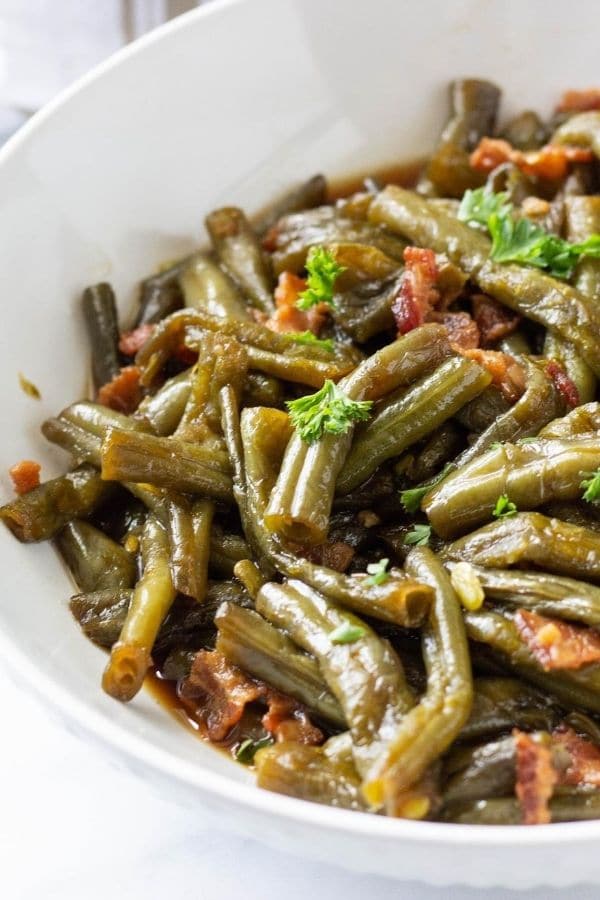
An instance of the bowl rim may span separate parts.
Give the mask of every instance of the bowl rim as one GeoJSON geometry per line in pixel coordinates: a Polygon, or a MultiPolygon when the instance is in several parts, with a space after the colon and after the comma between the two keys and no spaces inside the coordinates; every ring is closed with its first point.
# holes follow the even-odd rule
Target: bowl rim
{"type": "MultiPolygon", "coordinates": [[[[43,699],[109,751],[118,751],[134,762],[142,762],[162,775],[221,800],[266,815],[323,829],[383,840],[454,845],[473,845],[492,849],[517,845],[533,847],[581,843],[582,839],[597,840],[600,835],[600,820],[554,824],[540,829],[511,825],[499,826],[417,821],[357,813],[301,800],[260,789],[255,783],[247,784],[207,769],[202,764],[185,761],[152,744],[88,705],[42,671],[24,649],[0,629],[0,650],[9,670],[16,673],[38,699],[43,699]]],[[[162,25],[118,50],[63,90],[30,118],[0,149],[0,177],[4,166],[54,114],[79,94],[129,58],[145,51],[148,47],[185,28],[190,21],[218,16],[226,9],[244,4],[251,0],[213,0],[210,4],[193,9],[162,25]]],[[[186,734],[186,729],[181,728],[182,739],[186,734]]]]}

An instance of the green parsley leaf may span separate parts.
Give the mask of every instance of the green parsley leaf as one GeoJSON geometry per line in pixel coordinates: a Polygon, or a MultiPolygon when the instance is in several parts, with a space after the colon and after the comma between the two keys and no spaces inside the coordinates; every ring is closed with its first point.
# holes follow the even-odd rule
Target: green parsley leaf
{"type": "Polygon", "coordinates": [[[371,563],[367,565],[367,572],[369,576],[364,583],[370,586],[380,585],[384,583],[389,579],[390,575],[387,571],[387,567],[389,564],[389,558],[382,558],[376,563],[371,563]]]}
{"type": "Polygon", "coordinates": [[[588,473],[589,477],[581,481],[580,486],[581,488],[585,489],[581,498],[589,502],[593,502],[600,499],[600,468],[594,473],[588,473]]]}
{"type": "Polygon", "coordinates": [[[400,493],[400,499],[406,511],[410,513],[415,513],[420,510],[422,499],[431,489],[439,484],[449,473],[454,467],[452,463],[447,463],[439,474],[424,484],[411,488],[405,490],[400,493]]]}
{"type": "Polygon", "coordinates": [[[333,339],[319,339],[310,331],[308,330],[303,332],[292,332],[285,334],[289,339],[298,344],[307,345],[318,347],[331,353],[334,351],[334,343],[333,339]]]}
{"type": "Polygon", "coordinates": [[[428,545],[431,535],[432,527],[427,524],[416,524],[411,532],[407,533],[404,538],[404,544],[409,545],[423,546],[428,545]]]}
{"type": "Polygon", "coordinates": [[[351,426],[352,422],[366,420],[369,416],[373,401],[355,401],[347,397],[339,387],[331,380],[326,380],[322,388],[315,393],[286,403],[292,423],[302,439],[307,443],[312,443],[320,439],[325,433],[336,434],[345,434],[351,426]]]}
{"type": "Polygon", "coordinates": [[[261,749],[274,744],[274,740],[271,736],[267,736],[257,740],[248,738],[241,742],[235,752],[235,759],[242,763],[248,765],[253,763],[255,754],[261,749]]]}
{"type": "Polygon", "coordinates": [[[503,446],[503,442],[499,441],[495,441],[490,444],[488,449],[493,450],[491,449],[495,450],[500,448],[503,446]]]}
{"type": "Polygon", "coordinates": [[[465,191],[459,207],[457,218],[469,224],[478,224],[487,228],[490,216],[494,214],[501,216],[511,215],[512,205],[509,201],[508,193],[502,192],[495,193],[487,188],[483,187],[473,190],[465,191]]]}
{"type": "Polygon", "coordinates": [[[535,436],[532,436],[528,437],[524,437],[517,440],[517,444],[521,445],[525,445],[533,443],[536,443],[539,439],[535,436]]]}
{"type": "Polygon", "coordinates": [[[366,634],[365,628],[352,624],[349,620],[345,620],[330,633],[329,637],[331,642],[335,644],[343,644],[354,643],[366,634]]]}
{"type": "Polygon", "coordinates": [[[307,273],[307,289],[299,294],[299,298],[296,303],[298,309],[307,310],[320,303],[325,303],[335,308],[333,297],[334,283],[340,274],[345,271],[345,267],[339,265],[332,254],[326,248],[319,246],[314,246],[309,251],[305,265],[307,273]]]}
{"type": "Polygon", "coordinates": [[[494,508],[492,514],[496,518],[506,518],[514,516],[518,511],[516,506],[509,498],[506,494],[502,494],[497,500],[494,508]]]}

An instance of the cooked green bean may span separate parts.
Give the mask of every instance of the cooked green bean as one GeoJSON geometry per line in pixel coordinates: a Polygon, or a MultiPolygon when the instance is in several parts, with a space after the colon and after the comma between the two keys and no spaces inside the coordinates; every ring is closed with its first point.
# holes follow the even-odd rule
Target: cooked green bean
{"type": "Polygon", "coordinates": [[[286,634],[276,628],[256,612],[230,603],[225,603],[217,610],[215,621],[218,631],[216,646],[228,659],[253,676],[267,682],[283,693],[288,694],[303,703],[321,718],[339,728],[345,728],[346,721],[339,703],[329,690],[315,659],[300,650],[286,634]]]}
{"type": "Polygon", "coordinates": [[[233,574],[243,585],[254,600],[258,592],[262,586],[267,580],[257,565],[249,559],[244,559],[237,562],[234,567],[233,574]]]}
{"type": "Polygon", "coordinates": [[[558,361],[577,389],[580,402],[586,403],[594,399],[596,392],[596,378],[592,370],[582,358],[578,351],[571,342],[566,341],[552,332],[547,331],[544,343],[544,357],[558,361]]]}
{"type": "MultiPolygon", "coordinates": [[[[522,812],[518,801],[513,798],[493,798],[454,808],[449,808],[444,815],[444,820],[461,824],[488,825],[522,825],[522,812]]],[[[600,791],[594,789],[573,788],[563,789],[551,799],[549,805],[552,822],[582,821],[600,818],[600,791]]]]}
{"type": "Polygon", "coordinates": [[[189,260],[185,258],[143,281],[140,287],[139,308],[135,323],[136,327],[145,324],[154,324],[176,311],[183,305],[183,298],[178,281],[179,275],[189,260]]]}
{"type": "Polygon", "coordinates": [[[202,602],[206,594],[210,549],[210,534],[215,505],[210,500],[197,500],[191,504],[186,498],[170,498],[168,502],[169,521],[168,526],[171,554],[171,573],[174,586],[177,591],[202,602]]]}
{"type": "Polygon", "coordinates": [[[103,282],[89,287],[84,290],[82,297],[82,309],[91,347],[92,373],[96,389],[109,382],[120,372],[120,362],[118,345],[119,339],[119,331],[115,297],[114,292],[110,284],[103,282]]]}
{"type": "Polygon", "coordinates": [[[432,551],[423,546],[412,550],[406,561],[406,569],[414,578],[431,586],[435,596],[422,636],[422,649],[427,671],[427,689],[419,703],[402,719],[397,730],[369,773],[363,790],[368,800],[375,806],[385,805],[392,815],[402,809],[402,795],[422,777],[429,766],[444,753],[460,732],[470,715],[473,695],[473,688],[468,647],[459,601],[443,567],[432,551]]]}
{"type": "Polygon", "coordinates": [[[77,594],[72,597],[69,604],[71,612],[88,638],[100,646],[110,649],[118,639],[125,621],[133,595],[133,590],[115,589],[103,589],[105,590],[77,594]]]}
{"type": "MultiPolygon", "coordinates": [[[[567,235],[571,242],[584,241],[592,235],[600,233],[600,197],[596,195],[574,196],[567,198],[565,207],[566,213],[567,235]]],[[[575,284],[582,293],[593,299],[596,303],[600,302],[600,260],[584,256],[578,263],[575,274],[575,284]]]]}
{"type": "MultiPolygon", "coordinates": [[[[297,543],[318,544],[324,540],[327,532],[336,480],[351,446],[354,428],[350,428],[344,435],[325,434],[319,441],[309,445],[295,432],[288,444],[279,475],[264,516],[265,524],[269,530],[297,543]]],[[[339,386],[351,400],[376,400],[399,387],[410,383],[451,352],[442,327],[432,324],[415,330],[386,346],[359,365],[339,386]]]]}
{"type": "Polygon", "coordinates": [[[136,569],[134,557],[104,533],[85,521],[73,519],[56,535],[56,543],[79,588],[83,592],[99,591],[105,589],[119,590],[132,587],[136,578],[136,569]]]}
{"type": "Polygon", "coordinates": [[[160,628],[173,602],[176,592],[171,578],[168,539],[165,531],[154,517],[149,516],[142,535],[141,550],[143,569],[142,577],[136,586],[118,641],[113,645],[109,662],[104,672],[102,686],[107,693],[116,699],[123,701],[131,700],[140,689],[151,661],[151,651],[160,628]]]}
{"type": "Polygon", "coordinates": [[[470,717],[459,734],[460,741],[470,741],[477,740],[509,731],[516,727],[526,731],[537,730],[551,731],[558,721],[558,710],[547,697],[532,687],[515,678],[492,676],[475,678],[473,704],[470,717]]]}
{"type": "Polygon", "coordinates": [[[167,436],[174,433],[181,419],[190,394],[193,369],[190,368],[169,379],[153,394],[149,394],[142,400],[132,418],[146,422],[151,432],[159,436],[167,436]]]}
{"type": "Polygon", "coordinates": [[[580,113],[569,118],[559,126],[552,137],[552,142],[556,144],[565,144],[591,148],[596,156],[600,159],[600,111],[589,111],[580,113]]]}
{"type": "Polygon", "coordinates": [[[326,202],[327,188],[327,181],[323,175],[317,174],[286,193],[272,203],[253,220],[254,227],[258,234],[263,234],[276,223],[282,216],[319,206],[326,202]]]}
{"type": "Polygon", "coordinates": [[[280,381],[273,376],[266,375],[259,372],[248,372],[241,401],[243,406],[267,406],[277,408],[283,406],[284,396],[284,392],[280,381]]]}
{"type": "Polygon", "coordinates": [[[546,130],[543,123],[535,112],[527,110],[513,117],[503,128],[501,136],[510,143],[517,149],[524,151],[539,149],[545,143],[546,137],[546,130]]]}
{"type": "Polygon", "coordinates": [[[221,263],[238,284],[254,306],[266,313],[271,313],[274,309],[272,294],[273,287],[270,272],[256,235],[241,209],[233,207],[227,207],[214,211],[206,217],[206,226],[216,253],[221,263]]]}
{"type": "Polygon", "coordinates": [[[56,417],[46,420],[42,425],[42,432],[46,439],[71,453],[75,463],[87,462],[99,467],[101,463],[101,454],[102,440],[110,428],[117,428],[127,431],[148,432],[148,427],[145,421],[135,419],[101,405],[87,401],[81,401],[66,408],[56,417]]]}
{"type": "Polygon", "coordinates": [[[233,577],[235,564],[241,560],[248,559],[251,554],[248,545],[241,535],[230,532],[224,532],[220,526],[213,522],[210,537],[210,556],[209,563],[211,571],[223,577],[233,577]]]}
{"type": "Polygon", "coordinates": [[[444,790],[444,804],[466,803],[485,798],[512,796],[514,792],[516,773],[516,750],[513,736],[506,736],[495,741],[470,749],[460,771],[454,773],[447,781],[444,790]]]}
{"type": "Polygon", "coordinates": [[[358,434],[338,478],[337,489],[340,494],[348,493],[366,480],[382,462],[390,458],[397,456],[410,445],[425,437],[451,417],[468,401],[485,389],[492,379],[490,373],[471,360],[459,356],[447,360],[434,371],[414,384],[400,397],[384,402],[379,411],[358,434]]]}
{"type": "Polygon", "coordinates": [[[244,320],[250,320],[251,316],[238,287],[213,260],[210,256],[204,253],[196,253],[190,258],[178,277],[185,307],[202,309],[212,315],[229,317],[244,320]]]}
{"type": "Polygon", "coordinates": [[[496,385],[491,384],[480,394],[457,413],[456,418],[459,423],[468,430],[477,434],[483,432],[488,428],[501,416],[511,408],[511,403],[496,385]]]}

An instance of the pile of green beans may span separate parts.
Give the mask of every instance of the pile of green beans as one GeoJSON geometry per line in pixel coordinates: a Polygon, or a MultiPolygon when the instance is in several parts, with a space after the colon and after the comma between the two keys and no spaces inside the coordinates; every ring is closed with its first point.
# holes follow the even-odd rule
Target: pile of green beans
{"type": "Polygon", "coordinates": [[[448,823],[516,825],[526,821],[521,753],[524,740],[552,774],[539,822],[600,818],[600,171],[600,111],[573,111],[545,121],[528,109],[496,130],[500,90],[488,81],[462,78],[451,85],[449,118],[419,176],[390,183],[368,176],[362,189],[338,198],[320,173],[294,187],[253,218],[232,205],[206,215],[207,243],[142,280],[132,321],[120,323],[117,298],[107,282],[85,288],[80,313],[91,348],[91,392],[41,424],[42,435],[70,458],[65,473],[35,486],[28,460],[12,469],[17,495],[0,507],[0,519],[20,543],[52,541],[77,587],[68,605],[82,632],[108,657],[98,661],[99,680],[108,696],[125,703],[159,677],[178,715],[194,719],[202,737],[224,716],[225,748],[254,770],[261,788],[347,810],[448,823]],[[510,217],[504,236],[544,226],[537,255],[499,260],[492,239],[495,219],[464,217],[472,195],[510,217]],[[568,164],[558,180],[534,170],[544,144],[582,147],[593,160],[568,164]],[[507,140],[515,152],[490,172],[481,171],[473,154],[481,139],[507,140]],[[574,245],[589,248],[564,269],[542,257],[549,244],[569,259],[574,245]]]}

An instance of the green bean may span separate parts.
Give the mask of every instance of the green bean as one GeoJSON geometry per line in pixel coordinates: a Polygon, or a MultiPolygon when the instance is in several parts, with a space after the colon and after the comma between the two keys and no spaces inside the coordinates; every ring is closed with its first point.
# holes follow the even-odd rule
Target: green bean
{"type": "Polygon", "coordinates": [[[327,195],[327,181],[323,175],[317,174],[306,181],[293,188],[271,203],[253,219],[254,228],[258,234],[264,234],[284,216],[319,206],[325,203],[327,195]]]}
{"type": "Polygon", "coordinates": [[[221,527],[213,522],[210,538],[210,552],[209,565],[210,569],[220,576],[229,577],[233,576],[236,563],[249,557],[250,551],[246,542],[240,535],[223,531],[221,527]]]}
{"type": "Polygon", "coordinates": [[[397,292],[397,279],[382,285],[369,285],[350,290],[336,296],[336,309],[333,315],[336,323],[357,343],[364,343],[384,331],[388,331],[394,327],[394,318],[392,310],[392,305],[397,292]]]}
{"type": "Polygon", "coordinates": [[[102,679],[102,687],[110,696],[122,701],[131,700],[140,689],[151,661],[151,651],[161,625],[173,602],[176,592],[170,575],[169,545],[166,532],[154,517],[149,516],[142,535],[141,550],[143,569],[142,577],[135,588],[130,606],[118,640],[112,647],[110,658],[102,679]]]}
{"type": "Polygon", "coordinates": [[[580,354],[573,344],[548,331],[545,336],[543,351],[545,357],[558,361],[577,389],[579,401],[584,404],[593,400],[596,393],[596,378],[592,370],[582,358],[580,354]]]}
{"type": "Polygon", "coordinates": [[[170,652],[160,667],[160,676],[163,680],[178,682],[189,676],[197,651],[191,650],[176,649],[170,652]]]}
{"type": "Polygon", "coordinates": [[[386,225],[414,243],[447,254],[451,261],[465,271],[481,290],[525,316],[543,325],[574,344],[596,375],[600,374],[600,313],[589,297],[576,289],[531,267],[497,263],[490,259],[491,241],[481,233],[437,209],[431,203],[414,193],[395,186],[389,186],[373,201],[369,215],[372,222],[386,225]]]}
{"type": "MultiPolygon", "coordinates": [[[[350,428],[344,435],[325,435],[316,443],[308,446],[296,432],[288,444],[279,475],[265,513],[265,525],[272,532],[300,543],[315,544],[322,543],[326,537],[334,494],[336,479],[350,450],[354,429],[350,428]]],[[[443,327],[432,324],[414,330],[378,351],[360,364],[340,385],[345,394],[353,400],[375,400],[403,385],[408,384],[425,371],[429,370],[451,352],[443,327]]]]}
{"type": "MultiPolygon", "coordinates": [[[[583,623],[592,627],[600,627],[600,588],[575,579],[563,578],[541,572],[518,571],[474,567],[487,599],[533,609],[542,614],[583,623]]],[[[448,567],[452,570],[453,564],[449,562],[448,567]]]]}
{"type": "Polygon", "coordinates": [[[174,433],[180,421],[190,394],[193,369],[190,368],[167,380],[154,394],[148,395],[142,400],[132,418],[146,423],[151,432],[159,436],[167,436],[174,433]]]}
{"type": "Polygon", "coordinates": [[[234,207],[224,207],[209,214],[206,218],[206,226],[216,253],[221,263],[256,307],[269,314],[274,311],[272,292],[273,288],[271,275],[257,237],[242,210],[234,207]]]}
{"type": "Polygon", "coordinates": [[[88,462],[96,466],[101,466],[101,452],[102,440],[109,429],[114,427],[127,431],[136,431],[145,432],[149,429],[144,421],[135,419],[101,405],[87,401],[80,401],[64,409],[58,416],[47,420],[42,424],[42,432],[46,439],[71,453],[75,463],[88,462]]]}
{"type": "Polygon", "coordinates": [[[56,535],[56,543],[60,553],[70,570],[80,590],[86,592],[108,589],[118,590],[132,587],[136,579],[136,569],[134,557],[105,534],[85,521],[73,519],[56,535]]]}
{"type": "Polygon", "coordinates": [[[360,774],[364,777],[396,731],[401,718],[414,704],[412,693],[405,681],[400,661],[387,641],[383,640],[360,619],[340,609],[301,581],[291,580],[284,584],[268,583],[261,588],[256,601],[257,610],[276,626],[285,629],[299,646],[315,656],[329,689],[339,702],[352,735],[354,762],[360,774]],[[354,643],[333,643],[328,635],[346,623],[360,629],[361,635],[354,643]]]}
{"type": "Polygon", "coordinates": [[[110,284],[104,282],[85,288],[82,297],[82,308],[92,352],[92,371],[94,384],[97,389],[106,383],[111,381],[120,371],[120,362],[118,345],[119,341],[119,331],[115,297],[114,292],[110,284]]]}
{"type": "Polygon", "coordinates": [[[329,690],[315,659],[299,650],[287,635],[277,629],[256,612],[226,602],[217,610],[215,621],[218,631],[216,648],[232,662],[254,677],[262,680],[304,704],[318,716],[338,728],[346,727],[345,718],[339,703],[329,690]]]}
{"type": "Polygon", "coordinates": [[[468,759],[464,760],[466,764],[461,770],[453,774],[446,783],[444,790],[444,804],[468,803],[476,800],[513,795],[516,777],[516,750],[513,736],[507,736],[500,739],[468,750],[468,759]]]}
{"type": "Polygon", "coordinates": [[[133,595],[133,590],[111,588],[93,592],[77,594],[72,597],[69,604],[71,612],[88,638],[101,647],[109,648],[117,641],[127,615],[133,595]]]}
{"type": "Polygon", "coordinates": [[[579,147],[589,147],[599,159],[600,157],[600,111],[587,111],[570,117],[557,128],[552,137],[552,144],[560,144],[575,145],[579,147]]]}
{"type": "Polygon", "coordinates": [[[189,256],[141,282],[140,290],[139,308],[135,323],[136,327],[145,324],[154,324],[176,311],[183,305],[183,298],[178,281],[179,274],[188,262],[189,256]]]}
{"type": "Polygon", "coordinates": [[[52,537],[72,519],[88,516],[105,500],[109,497],[114,488],[103,481],[96,470],[88,466],[82,466],[65,475],[43,483],[27,493],[0,507],[0,518],[20,542],[26,543],[46,540],[52,537]]]}
{"type": "Polygon", "coordinates": [[[469,164],[469,153],[483,136],[493,133],[500,96],[500,90],[490,82],[474,79],[459,79],[450,84],[450,96],[452,112],[426,169],[426,179],[437,193],[446,197],[461,197],[465,190],[476,186],[481,183],[479,175],[469,164]]]}
{"type": "Polygon", "coordinates": [[[257,784],[265,789],[301,799],[344,809],[367,811],[367,807],[360,794],[360,779],[353,764],[346,761],[341,761],[328,758],[323,748],[307,746],[294,742],[284,742],[261,750],[256,754],[257,784]]]}
{"type": "Polygon", "coordinates": [[[499,343],[499,350],[515,357],[524,356],[528,356],[532,351],[530,343],[525,335],[521,330],[518,330],[503,338],[499,343]]]}
{"type": "Polygon", "coordinates": [[[168,528],[171,551],[171,574],[174,586],[178,592],[202,602],[206,594],[210,548],[210,534],[215,505],[210,500],[198,500],[192,503],[184,498],[170,498],[168,504],[169,521],[168,528]]]}
{"type": "Polygon", "coordinates": [[[594,472],[600,465],[600,437],[588,435],[568,440],[538,440],[525,444],[504,444],[488,451],[450,474],[423,498],[422,507],[436,532],[444,538],[451,538],[491,519],[498,497],[506,494],[519,510],[531,510],[551,500],[578,500],[582,494],[581,483],[587,473],[594,472]]]}
{"type": "Polygon", "coordinates": [[[283,387],[280,381],[274,377],[263,374],[259,372],[249,372],[245,381],[242,402],[242,406],[266,406],[278,408],[283,406],[284,396],[284,392],[283,387]]]}
{"type": "Polygon", "coordinates": [[[109,430],[102,444],[102,479],[146,483],[180,492],[198,493],[208,498],[229,502],[232,498],[232,486],[228,460],[219,452],[185,441],[174,438],[163,438],[114,428],[109,430]]]}
{"type": "Polygon", "coordinates": [[[176,649],[188,648],[198,650],[209,636],[211,647],[214,643],[215,629],[214,620],[216,612],[223,603],[240,606],[245,608],[251,606],[251,599],[245,590],[235,581],[209,581],[203,602],[199,603],[192,599],[180,596],[176,598],[161,626],[153,646],[153,655],[162,657],[176,649]]]}
{"type": "Polygon", "coordinates": [[[588,529],[547,517],[539,513],[520,513],[515,516],[499,520],[459,539],[446,547],[445,554],[449,559],[464,559],[475,565],[491,568],[501,568],[528,563],[551,572],[596,583],[600,583],[600,535],[588,529]]]}
{"type": "Polygon", "coordinates": [[[589,740],[598,747],[600,744],[600,725],[589,717],[580,711],[574,711],[565,716],[565,723],[570,727],[578,734],[589,740]]]}
{"type": "Polygon", "coordinates": [[[202,309],[212,315],[247,320],[252,318],[237,286],[214,261],[210,256],[204,253],[195,253],[189,260],[179,275],[178,279],[184,301],[184,307],[202,309]]]}
{"type": "Polygon", "coordinates": [[[494,443],[505,441],[515,442],[521,438],[533,436],[559,413],[562,404],[552,381],[546,374],[544,365],[530,359],[524,359],[523,363],[526,371],[526,390],[516,403],[505,412],[499,415],[460,456],[455,462],[458,467],[466,464],[485,451],[494,443]]]}
{"type": "Polygon", "coordinates": [[[476,433],[483,432],[501,416],[511,408],[511,404],[496,385],[490,384],[484,391],[473,400],[462,408],[456,415],[456,420],[469,431],[476,433]]]}
{"type": "Polygon", "coordinates": [[[468,645],[461,614],[461,606],[443,566],[432,551],[423,546],[411,550],[406,562],[406,569],[415,579],[430,585],[436,593],[422,637],[422,649],[427,671],[427,689],[419,703],[402,719],[396,732],[368,775],[363,791],[368,799],[375,807],[385,803],[386,809],[394,815],[402,806],[402,795],[423,776],[427,768],[444,753],[459,734],[469,717],[472,705],[473,689],[468,645]]]}
{"type": "MultiPolygon", "coordinates": [[[[584,241],[592,235],[600,233],[600,197],[596,195],[590,196],[573,196],[566,199],[566,209],[567,236],[572,242],[584,241]]],[[[575,285],[584,294],[593,299],[596,303],[600,303],[600,260],[589,257],[585,257],[578,262],[575,274],[575,285]]]]}
{"type": "Polygon", "coordinates": [[[546,130],[543,123],[535,112],[526,110],[512,118],[503,128],[501,137],[510,143],[517,149],[524,151],[539,149],[546,141],[546,130]]]}
{"type": "Polygon", "coordinates": [[[525,730],[552,730],[558,720],[558,713],[548,697],[521,681],[514,678],[491,676],[475,678],[473,705],[470,716],[459,736],[460,741],[473,741],[511,730],[515,727],[525,730]]]}
{"type": "Polygon", "coordinates": [[[234,567],[233,574],[243,585],[254,600],[258,592],[267,579],[256,564],[249,559],[244,559],[237,562],[234,567]]]}
{"type": "Polygon", "coordinates": [[[539,438],[548,439],[568,439],[586,435],[590,435],[600,432],[600,403],[593,402],[578,406],[566,415],[551,421],[539,432],[539,438]]]}
{"type": "Polygon", "coordinates": [[[446,464],[455,457],[464,444],[464,436],[462,430],[450,419],[432,433],[424,445],[403,455],[394,467],[395,474],[400,477],[404,476],[414,484],[420,484],[428,481],[438,474],[446,464]]]}
{"type": "Polygon", "coordinates": [[[241,419],[241,430],[247,491],[248,521],[252,523],[252,541],[259,550],[258,560],[266,559],[270,565],[291,578],[299,578],[341,605],[375,618],[409,627],[415,627],[420,624],[427,613],[432,595],[431,589],[395,572],[382,584],[370,584],[367,579],[343,575],[327,567],[316,565],[284,549],[264,527],[264,513],[271,491],[276,480],[285,445],[289,435],[289,421],[286,415],[274,410],[256,408],[244,410],[241,419]]]}
{"type": "Polygon", "coordinates": [[[561,670],[545,671],[525,644],[520,635],[514,620],[514,614],[505,610],[501,613],[482,609],[476,612],[466,611],[464,614],[468,637],[472,640],[485,644],[504,665],[541,689],[553,695],[568,709],[579,708],[593,712],[600,713],[600,665],[595,664],[587,665],[578,670],[561,670]]]}
{"type": "MultiPolygon", "coordinates": [[[[462,824],[487,825],[522,825],[522,812],[518,801],[513,798],[494,798],[487,800],[480,800],[474,803],[450,808],[445,812],[444,821],[462,824]]],[[[549,802],[551,822],[583,821],[600,817],[600,791],[593,789],[561,789],[549,802]]]]}
{"type": "Polygon", "coordinates": [[[434,372],[425,376],[399,398],[390,398],[358,434],[338,478],[337,491],[342,494],[348,493],[366,480],[382,462],[398,455],[408,446],[425,437],[451,417],[468,401],[485,389],[492,379],[489,372],[471,360],[458,356],[445,361],[434,372]]]}

